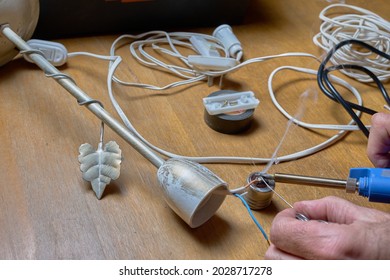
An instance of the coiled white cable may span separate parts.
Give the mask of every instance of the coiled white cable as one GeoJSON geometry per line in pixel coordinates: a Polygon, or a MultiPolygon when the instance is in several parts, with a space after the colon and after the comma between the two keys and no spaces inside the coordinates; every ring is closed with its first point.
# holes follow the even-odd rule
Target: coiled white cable
{"type": "MultiPolygon", "coordinates": [[[[274,70],[270,75],[268,82],[268,90],[272,101],[276,108],[288,119],[292,121],[297,125],[309,129],[314,129],[337,130],[346,130],[351,131],[361,129],[357,126],[352,122],[346,125],[324,124],[312,124],[301,121],[297,119],[288,113],[280,104],[277,100],[274,93],[272,83],[274,76],[279,72],[283,70],[290,70],[304,73],[313,75],[317,75],[317,71],[310,69],[291,66],[283,66],[274,70]]],[[[363,101],[358,91],[353,87],[349,84],[343,80],[335,76],[330,79],[336,82],[346,88],[350,90],[357,100],[357,104],[361,106],[363,105],[363,101]]],[[[356,113],[359,117],[362,112],[358,111],[356,113]]],[[[371,128],[368,125],[367,128],[371,128]]]]}
{"type": "MultiPolygon", "coordinates": [[[[169,33],[162,31],[152,31],[138,35],[123,35],[117,38],[112,44],[110,51],[110,57],[116,57],[116,50],[121,41],[128,40],[136,40],[130,43],[129,48],[131,55],[141,64],[147,67],[153,68],[170,73],[183,79],[170,84],[162,86],[140,83],[129,82],[121,80],[114,75],[112,80],[122,85],[160,91],[197,82],[204,81],[214,77],[221,77],[226,74],[230,73],[250,64],[265,61],[271,59],[285,57],[294,57],[298,56],[312,58],[318,60],[314,55],[300,52],[292,52],[249,59],[230,68],[225,70],[213,71],[204,71],[194,68],[188,61],[188,57],[180,52],[177,47],[180,46],[195,51],[192,45],[188,42],[191,36],[197,36],[203,38],[207,41],[211,48],[221,51],[224,57],[228,57],[228,52],[217,38],[206,34],[178,32],[169,33]],[[153,50],[158,51],[169,56],[174,59],[178,59],[182,66],[167,63],[145,51],[149,47],[153,50]],[[165,47],[166,45],[170,48],[165,47]]],[[[236,58],[239,62],[242,56],[242,52],[238,52],[236,58]]],[[[110,62],[111,69],[113,62],[110,62]]],[[[167,60],[170,61],[169,57],[167,60]]]]}
{"type": "MultiPolygon", "coordinates": [[[[138,87],[155,90],[163,90],[205,80],[211,77],[220,77],[247,65],[272,59],[286,57],[305,57],[314,59],[319,62],[318,58],[311,54],[303,53],[286,53],[249,59],[228,69],[219,71],[201,71],[192,67],[188,62],[187,56],[180,52],[178,48],[190,49],[191,51],[195,51],[193,47],[188,41],[191,36],[199,36],[205,39],[210,45],[210,47],[218,50],[227,58],[228,52],[216,38],[208,35],[195,33],[185,33],[181,32],[169,33],[162,31],[152,31],[135,36],[131,35],[124,35],[117,38],[113,43],[110,49],[110,56],[105,56],[93,55],[86,53],[75,53],[69,54],[70,57],[78,55],[89,55],[110,61],[107,79],[108,91],[110,99],[115,109],[125,125],[130,131],[153,150],[167,157],[179,157],[188,159],[202,163],[261,163],[280,162],[299,159],[310,155],[328,147],[339,140],[349,131],[354,130],[359,130],[352,120],[347,125],[315,124],[305,123],[290,115],[278,102],[273,91],[272,84],[273,78],[279,71],[286,70],[290,70],[297,71],[312,75],[316,75],[317,71],[309,69],[290,66],[281,67],[273,71],[270,76],[268,82],[269,93],[273,102],[276,107],[289,121],[305,128],[314,129],[319,129],[338,130],[338,133],[321,143],[310,148],[287,155],[267,158],[247,157],[217,156],[208,156],[192,157],[175,154],[164,150],[148,142],[134,127],[120,106],[114,96],[112,86],[113,81],[122,85],[138,87]],[[147,67],[156,68],[162,71],[168,72],[182,79],[176,82],[163,86],[159,86],[141,83],[125,82],[116,77],[115,73],[123,58],[115,54],[119,44],[125,41],[132,41],[129,46],[130,53],[138,62],[147,67]],[[164,59],[164,61],[149,53],[146,49],[158,52],[163,55],[168,55],[169,59],[164,59]],[[165,63],[174,59],[178,60],[178,64],[165,63]]],[[[339,78],[331,76],[331,79],[350,90],[356,98],[359,104],[362,105],[362,100],[357,90],[346,82],[339,78]]],[[[242,54],[240,51],[237,55],[237,59],[241,59],[242,54]]]]}
{"type": "MultiPolygon", "coordinates": [[[[210,47],[221,52],[223,57],[228,57],[228,53],[219,40],[212,36],[204,34],[179,32],[169,33],[162,31],[152,31],[138,35],[123,35],[117,38],[113,43],[110,49],[110,56],[116,56],[116,50],[120,42],[126,40],[132,40],[129,46],[130,53],[139,63],[147,67],[154,68],[170,73],[181,78],[182,80],[163,86],[159,86],[141,83],[136,83],[123,81],[113,75],[113,80],[121,85],[137,87],[160,91],[175,87],[206,80],[208,78],[206,74],[196,69],[188,63],[188,56],[182,53],[177,49],[179,47],[196,52],[189,40],[193,36],[197,36],[206,40],[210,47]],[[179,64],[169,64],[148,53],[147,48],[154,50],[171,57],[168,61],[173,60],[177,60],[179,64]]],[[[110,67],[113,66],[111,62],[110,67]]],[[[241,59],[239,57],[235,59],[241,59]]]]}
{"type": "MultiPolygon", "coordinates": [[[[276,72],[287,69],[303,72],[309,74],[316,75],[317,71],[309,69],[294,67],[277,68],[269,79],[269,92],[274,103],[278,109],[282,111],[285,116],[290,120],[304,127],[308,127],[320,129],[336,129],[341,130],[336,134],[325,141],[317,145],[307,149],[287,155],[281,156],[275,158],[240,157],[222,156],[210,156],[192,157],[175,154],[162,149],[150,143],[137,131],[128,118],[113,95],[112,86],[112,82],[115,71],[122,59],[117,59],[111,64],[107,78],[109,97],[118,114],[127,128],[143,142],[152,149],[160,154],[170,158],[175,157],[183,158],[195,161],[201,163],[244,163],[248,164],[261,163],[267,163],[271,161],[280,162],[294,160],[308,156],[328,147],[339,140],[349,131],[346,130],[356,130],[356,126],[354,126],[352,120],[348,125],[342,126],[332,125],[312,125],[301,122],[291,116],[280,106],[275,97],[272,88],[272,80],[276,72]]],[[[331,79],[340,84],[348,88],[354,95],[357,99],[359,104],[363,104],[361,98],[357,90],[341,79],[336,77],[331,76],[331,79]]],[[[262,58],[252,60],[255,61],[263,61],[262,58]]]]}
{"type": "MultiPolygon", "coordinates": [[[[328,52],[336,45],[342,41],[353,39],[359,40],[369,44],[381,51],[386,53],[390,53],[390,23],[378,15],[368,10],[355,6],[344,4],[333,4],[323,9],[319,16],[322,21],[320,28],[320,32],[313,37],[313,42],[318,46],[328,52]],[[345,14],[345,9],[350,9],[353,13],[349,14],[345,14]]],[[[345,46],[334,54],[330,61],[335,65],[342,64],[351,64],[364,66],[376,75],[382,81],[387,81],[390,77],[390,61],[369,51],[364,51],[351,46],[345,46]]],[[[341,70],[344,74],[361,82],[372,82],[372,79],[367,75],[360,72],[348,70],[341,70]]]]}

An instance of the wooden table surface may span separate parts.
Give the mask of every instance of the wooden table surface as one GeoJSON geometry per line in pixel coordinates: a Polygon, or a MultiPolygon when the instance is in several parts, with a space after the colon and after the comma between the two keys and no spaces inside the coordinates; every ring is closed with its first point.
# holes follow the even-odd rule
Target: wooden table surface
{"type": "MultiPolygon", "coordinates": [[[[101,122],[54,81],[46,77],[37,67],[19,59],[0,68],[0,157],[2,161],[0,165],[0,259],[262,259],[268,246],[238,198],[229,196],[211,219],[199,228],[192,229],[177,216],[164,201],[156,175],[156,168],[107,127],[105,141],[114,140],[121,146],[123,158],[121,176],[108,186],[101,200],[96,199],[89,183],[82,179],[77,158],[79,145],[87,142],[97,146],[101,122]]],[[[223,155],[257,157],[271,157],[285,132],[287,120],[273,105],[268,93],[267,83],[270,73],[279,66],[290,65],[317,69],[319,63],[307,58],[279,58],[245,67],[225,77],[223,88],[241,91],[252,90],[261,102],[254,115],[254,122],[248,132],[236,135],[227,135],[213,131],[204,123],[202,98],[219,89],[218,85],[209,86],[205,83],[160,92],[114,85],[114,91],[118,101],[137,129],[150,142],[164,149],[181,155],[198,156],[223,155]]],[[[312,36],[318,32],[320,22],[317,16],[329,1],[286,1],[261,0],[253,1],[244,23],[232,26],[244,49],[244,59],[289,52],[307,52],[320,57],[324,52],[312,43],[312,36]]],[[[372,167],[366,156],[367,141],[361,132],[352,132],[332,146],[313,155],[293,161],[273,165],[269,171],[291,173],[345,179],[351,167],[372,167]]],[[[278,100],[292,115],[305,103],[302,120],[314,123],[348,123],[349,117],[340,106],[326,98],[318,89],[314,76],[287,71],[275,76],[274,87],[278,100]],[[299,96],[306,91],[315,97],[301,102],[299,96]]],[[[106,89],[107,62],[89,58],[71,58],[61,70],[74,78],[79,86],[93,98],[99,99],[112,114],[117,117],[110,103],[106,89]]],[[[345,198],[359,205],[390,211],[390,205],[370,203],[364,198],[333,189],[281,184],[275,189],[290,203],[333,195],[345,198]]],[[[117,51],[125,59],[118,71],[118,75],[130,81],[164,85],[178,78],[139,66],[130,56],[126,47],[117,51]]],[[[320,143],[337,132],[317,130],[311,131],[294,126],[288,134],[277,155],[289,154],[320,143]]],[[[265,164],[204,164],[228,183],[230,188],[242,186],[251,172],[264,170],[265,164]]],[[[93,37],[58,39],[70,52],[85,51],[107,55],[111,44],[120,34],[93,37]]],[[[274,216],[288,206],[275,195],[270,206],[254,213],[268,234],[274,216]]],[[[357,82],[338,74],[359,89],[367,106],[382,111],[384,102],[377,89],[357,82]]],[[[390,6],[386,0],[365,1],[357,0],[347,2],[370,10],[384,17],[390,15],[390,6]]],[[[215,27],[186,30],[179,26],[176,31],[192,31],[211,34],[215,27]]],[[[370,116],[363,116],[363,122],[370,123],[370,116]]]]}

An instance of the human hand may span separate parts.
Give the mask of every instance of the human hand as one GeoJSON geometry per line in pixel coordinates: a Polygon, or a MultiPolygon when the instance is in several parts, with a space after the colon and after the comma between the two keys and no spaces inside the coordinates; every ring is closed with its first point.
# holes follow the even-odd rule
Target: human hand
{"type": "Polygon", "coordinates": [[[373,209],[362,207],[337,197],[327,197],[317,200],[296,202],[293,208],[287,209],[277,214],[274,220],[271,228],[270,237],[272,243],[265,255],[265,259],[390,259],[390,237],[389,233],[390,225],[390,214],[373,209]],[[301,213],[310,218],[312,220],[306,222],[295,219],[295,213],[301,213]],[[328,223],[319,222],[318,220],[328,221],[328,223]]]}
{"type": "Polygon", "coordinates": [[[382,113],[378,113],[372,116],[372,125],[369,136],[367,148],[367,154],[369,158],[375,167],[383,168],[390,167],[390,114],[382,113]]]}

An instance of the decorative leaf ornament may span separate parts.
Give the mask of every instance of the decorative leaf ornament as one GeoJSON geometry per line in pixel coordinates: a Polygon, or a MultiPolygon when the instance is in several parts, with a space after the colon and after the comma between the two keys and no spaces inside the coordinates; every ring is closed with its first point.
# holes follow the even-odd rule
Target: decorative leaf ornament
{"type": "Polygon", "coordinates": [[[80,153],[78,157],[80,164],[80,168],[83,174],[83,179],[90,182],[95,193],[98,199],[101,199],[103,193],[107,185],[110,183],[111,179],[114,180],[118,178],[120,174],[120,166],[122,158],[119,146],[115,141],[111,141],[104,145],[102,141],[98,144],[98,149],[95,151],[93,147],[88,143],[82,144],[79,148],[80,153]]]}
{"type": "MultiPolygon", "coordinates": [[[[100,140],[96,152],[94,149],[89,143],[82,144],[79,148],[79,153],[78,159],[80,163],[80,169],[82,172],[84,180],[91,182],[94,191],[98,199],[100,200],[106,187],[110,182],[110,181],[118,178],[120,174],[120,165],[122,160],[121,151],[118,144],[114,141],[109,142],[103,146],[104,140],[104,123],[102,120],[100,130],[100,140]]],[[[91,104],[95,103],[99,105],[104,109],[103,105],[100,101],[93,99],[90,99],[82,101],[78,101],[79,105],[84,105],[88,106],[91,104]]]]}

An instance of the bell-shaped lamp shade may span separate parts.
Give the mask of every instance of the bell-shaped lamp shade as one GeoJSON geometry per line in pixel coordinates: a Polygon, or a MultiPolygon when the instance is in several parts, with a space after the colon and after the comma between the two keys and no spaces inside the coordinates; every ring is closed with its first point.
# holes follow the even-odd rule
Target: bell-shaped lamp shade
{"type": "Polygon", "coordinates": [[[172,210],[186,222],[190,227],[195,228],[200,226],[212,217],[221,205],[229,192],[226,183],[204,166],[192,161],[177,158],[173,158],[166,161],[158,170],[157,175],[166,201],[172,210]]]}

